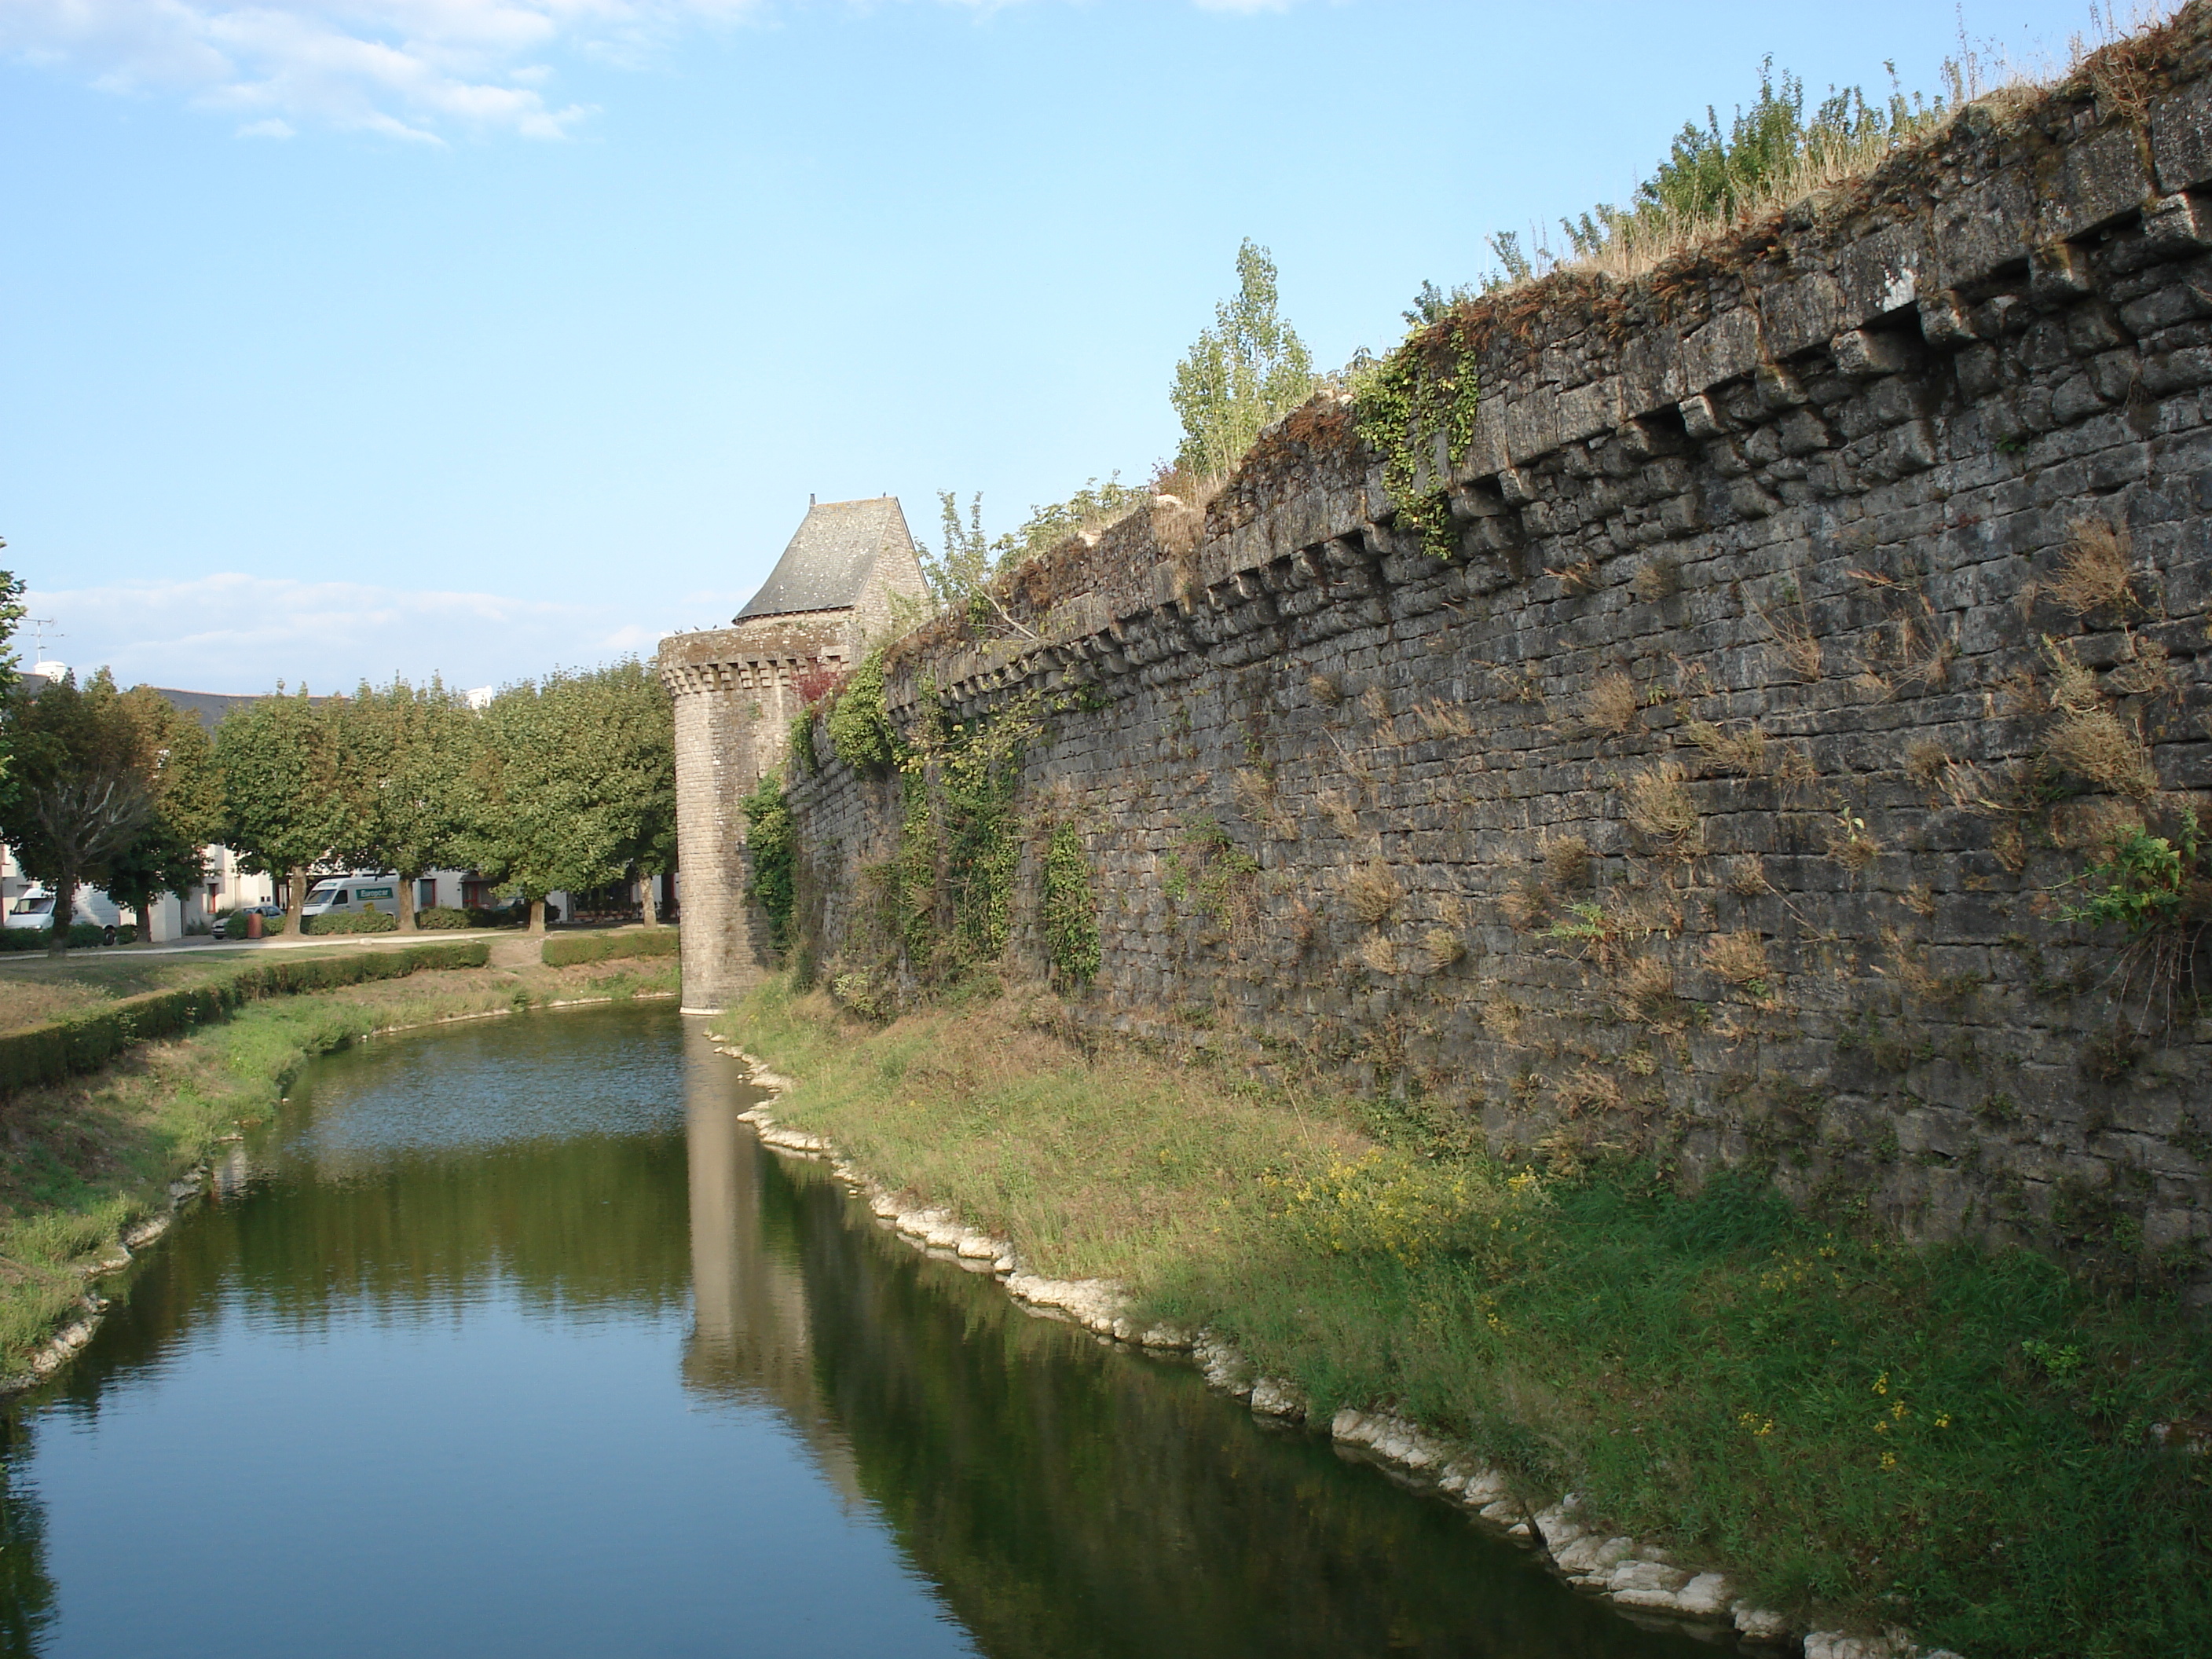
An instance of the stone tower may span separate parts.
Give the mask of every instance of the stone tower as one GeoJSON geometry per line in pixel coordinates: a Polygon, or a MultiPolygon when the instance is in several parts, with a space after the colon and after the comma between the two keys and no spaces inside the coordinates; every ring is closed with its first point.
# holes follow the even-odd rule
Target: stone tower
{"type": "Polygon", "coordinates": [[[746,898],[744,797],[784,758],[790,725],[802,706],[801,677],[850,668],[892,625],[894,594],[922,600],[927,590],[897,498],[884,497],[812,505],[766,582],[726,629],[672,635],[661,641],[657,667],[673,699],[681,904],[682,1004],[685,1012],[717,1012],[775,966],[766,916],[746,898]]]}

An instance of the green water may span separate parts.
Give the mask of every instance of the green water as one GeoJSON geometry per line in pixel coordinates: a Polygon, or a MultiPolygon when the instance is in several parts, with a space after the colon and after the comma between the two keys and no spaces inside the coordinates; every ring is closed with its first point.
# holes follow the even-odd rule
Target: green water
{"type": "Polygon", "coordinates": [[[1565,1591],[1451,1510],[1206,1391],[1190,1370],[1120,1351],[1012,1308],[994,1285],[890,1239],[815,1166],[783,1164],[734,1121],[750,1097],[699,1028],[662,1008],[520,1017],[384,1041],[317,1063],[284,1115],[220,1171],[219,1189],[150,1255],[92,1345],[58,1382],[7,1418],[0,1648],[37,1655],[798,1655],[1619,1656],[1711,1653],[1705,1643],[1638,1627],[1565,1591]]]}

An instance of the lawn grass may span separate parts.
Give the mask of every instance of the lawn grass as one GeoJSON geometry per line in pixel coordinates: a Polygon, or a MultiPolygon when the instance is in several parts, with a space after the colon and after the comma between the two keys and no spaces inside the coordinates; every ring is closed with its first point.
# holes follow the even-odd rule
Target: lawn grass
{"type": "Polygon", "coordinates": [[[143,1044],[109,1069],[58,1085],[21,1091],[0,1105],[0,1371],[12,1376],[82,1304],[88,1270],[113,1251],[120,1231],[167,1207],[167,1182],[209,1157],[225,1138],[270,1118],[301,1065],[369,1032],[464,1014],[579,999],[674,991],[674,963],[630,965],[446,970],[251,1003],[228,1019],[179,1041],[143,1044]]]}
{"type": "Polygon", "coordinates": [[[1900,1244],[1850,1212],[1797,1212],[1753,1175],[1717,1180],[1691,1195],[1650,1165],[1521,1167],[1446,1151],[1400,1112],[1271,1092],[1126,1050],[1085,1054],[1044,1001],[1001,1000],[917,1013],[878,1028],[847,1020],[824,999],[772,984],[730,1012],[724,1030],[798,1082],[778,1115],[830,1136],[872,1174],[1011,1236],[1036,1271],[1121,1278],[1156,1315],[1212,1325],[1310,1395],[1319,1416],[1340,1405],[1395,1407],[1517,1474],[1534,1496],[1579,1491],[1594,1516],[1698,1564],[1727,1566],[1754,1598],[1813,1625],[1908,1626],[1923,1643],[1990,1656],[2212,1654],[2212,1457],[2157,1443],[2152,1425],[2212,1421],[2212,1330],[2162,1282],[2096,1283],[2027,1251],[1900,1244]]]}

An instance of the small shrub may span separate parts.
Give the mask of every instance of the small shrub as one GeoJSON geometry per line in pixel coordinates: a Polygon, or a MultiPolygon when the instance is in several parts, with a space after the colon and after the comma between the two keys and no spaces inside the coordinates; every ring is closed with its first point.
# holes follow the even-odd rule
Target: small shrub
{"type": "Polygon", "coordinates": [[[747,821],[745,894],[768,915],[773,947],[780,952],[788,949],[794,903],[796,852],[794,829],[781,781],[772,774],[763,775],[740,805],[747,821]]]}
{"type": "Polygon", "coordinates": [[[1626,674],[1615,670],[1601,677],[1592,686],[1584,701],[1584,717],[1593,729],[1619,734],[1626,733],[1636,724],[1642,703],[1632,680],[1626,674]]]}
{"type": "Polygon", "coordinates": [[[890,721],[885,699],[884,670],[882,653],[876,650],[863,659],[837,696],[826,722],[833,747],[839,758],[858,771],[889,768],[897,758],[900,745],[890,721]]]}
{"type": "Polygon", "coordinates": [[[2161,836],[2138,823],[2115,830],[2098,860],[2068,884],[2080,887],[2082,896],[2062,905],[2057,913],[2063,921],[2095,927],[2118,926],[2130,939],[2120,974],[2123,994],[2131,981],[2140,982],[2153,1001],[2167,1006],[2196,989],[2197,957],[2212,927],[2212,844],[2203,833],[2195,809],[2190,808],[2161,836]]]}
{"type": "MultiPolygon", "coordinates": [[[[246,912],[240,911],[233,913],[222,921],[222,933],[224,938],[235,940],[249,938],[250,915],[246,912]]],[[[275,937],[283,933],[289,925],[289,916],[282,914],[262,916],[262,933],[264,937],[275,937]]]]}
{"type": "Polygon", "coordinates": [[[1686,787],[1686,773],[1680,765],[1668,761],[1629,778],[1626,790],[1627,821],[1662,854],[1683,857],[1693,855],[1700,841],[1700,814],[1686,787]]]}
{"type": "Polygon", "coordinates": [[[474,925],[471,911],[459,907],[433,906],[419,909],[416,914],[416,926],[419,931],[447,931],[467,929],[474,925]]]}
{"type": "Polygon", "coordinates": [[[1618,1079],[1595,1064],[1583,1064],[1559,1082],[1556,1091],[1561,1104],[1569,1115],[1576,1115],[1585,1110],[1620,1110],[1626,1103],[1625,1092],[1618,1079]]]}
{"type": "Polygon", "coordinates": [[[1880,841],[1870,831],[1865,819],[1845,808],[1838,811],[1827,824],[1826,849],[1828,854],[1856,878],[1871,866],[1881,855],[1882,849],[1880,841]]]}

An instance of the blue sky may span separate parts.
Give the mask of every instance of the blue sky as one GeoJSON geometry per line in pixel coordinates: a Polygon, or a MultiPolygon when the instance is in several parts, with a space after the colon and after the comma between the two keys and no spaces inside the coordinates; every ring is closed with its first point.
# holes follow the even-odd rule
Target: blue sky
{"type": "MultiPolygon", "coordinates": [[[[10,253],[0,268],[0,554],[61,630],[47,653],[134,680],[230,691],[435,672],[469,686],[645,650],[664,629],[723,621],[762,579],[814,494],[898,494],[918,534],[934,533],[937,489],[981,490],[994,531],[1098,475],[1145,477],[1178,438],[1165,393],[1175,363],[1230,286],[1240,237],[1273,248],[1285,312],[1325,366],[1395,342],[1421,280],[1468,281],[1488,264],[1484,235],[1626,196],[1686,118],[1749,100],[1766,53],[1810,82],[1933,88],[1960,32],[1949,4],[1456,4],[876,0],[0,0],[0,200],[10,253]]],[[[2086,4],[1967,0],[1968,37],[2018,57],[2062,55],[2086,4]]]]}

